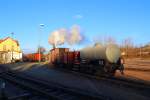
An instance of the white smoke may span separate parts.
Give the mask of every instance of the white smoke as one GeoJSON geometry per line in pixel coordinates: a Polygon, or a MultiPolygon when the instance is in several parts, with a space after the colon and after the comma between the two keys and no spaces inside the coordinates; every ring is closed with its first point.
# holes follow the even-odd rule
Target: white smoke
{"type": "Polygon", "coordinates": [[[55,46],[64,44],[66,42],[70,45],[72,45],[80,43],[83,39],[82,35],[81,34],[80,27],[77,25],[73,25],[71,29],[69,30],[68,30],[64,28],[59,29],[55,31],[54,31],[50,34],[48,42],[52,45],[56,45],[55,46]]]}
{"type": "Polygon", "coordinates": [[[69,34],[68,35],[67,34],[68,38],[67,40],[68,44],[72,45],[77,44],[81,42],[83,38],[82,39],[80,28],[78,25],[76,25],[72,26],[72,27],[69,34]]]}
{"type": "Polygon", "coordinates": [[[60,45],[64,44],[66,36],[66,34],[67,30],[62,28],[63,29],[61,29],[54,31],[50,34],[48,42],[51,44],[57,46],[55,45],[60,45]]]}

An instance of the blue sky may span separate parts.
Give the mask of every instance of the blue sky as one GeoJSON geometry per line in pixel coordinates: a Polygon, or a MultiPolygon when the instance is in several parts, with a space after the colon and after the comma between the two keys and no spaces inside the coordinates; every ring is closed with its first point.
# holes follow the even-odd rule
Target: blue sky
{"type": "Polygon", "coordinates": [[[27,52],[29,51],[33,51],[37,48],[38,44],[39,24],[43,24],[45,25],[41,33],[42,34],[41,39],[41,45],[49,50],[52,47],[48,43],[48,38],[51,32],[57,29],[62,28],[69,28],[75,24],[80,26],[87,40],[90,40],[97,36],[101,37],[110,36],[114,37],[119,44],[124,39],[129,37],[133,39],[134,44],[138,45],[143,44],[150,42],[150,4],[150,0],[0,0],[0,39],[9,36],[11,32],[15,33],[14,35],[15,39],[19,40],[22,49],[27,52]]]}

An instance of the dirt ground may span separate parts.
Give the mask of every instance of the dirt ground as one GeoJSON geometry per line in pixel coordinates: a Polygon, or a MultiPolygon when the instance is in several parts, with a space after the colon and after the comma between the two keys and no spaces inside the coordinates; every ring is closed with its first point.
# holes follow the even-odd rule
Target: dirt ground
{"type": "MultiPolygon", "coordinates": [[[[138,80],[142,80],[150,82],[150,59],[137,59],[133,58],[135,59],[126,59],[125,61],[125,65],[124,63],[125,68],[124,75],[121,75],[119,71],[117,71],[116,76],[118,76],[130,78],[138,80]]],[[[41,65],[46,64],[44,62],[39,64],[40,63],[32,63],[28,62],[26,63],[17,63],[13,64],[14,67],[12,68],[15,70],[20,70],[24,71],[26,70],[33,69],[31,68],[35,66],[37,67],[41,65]],[[24,67],[25,66],[27,67],[24,67]]],[[[7,64],[7,66],[13,67],[12,66],[12,64],[7,64]]]]}
{"type": "MultiPolygon", "coordinates": [[[[126,59],[125,62],[124,67],[125,65],[125,71],[124,72],[125,74],[124,75],[125,77],[129,77],[132,78],[146,81],[150,82],[150,59],[144,59],[146,60],[142,59],[126,59]]],[[[121,76],[119,72],[116,74],[119,76],[121,76]]]]}
{"type": "MultiPolygon", "coordinates": [[[[63,85],[64,86],[71,88],[78,89],[83,91],[83,90],[90,93],[97,93],[95,94],[111,97],[112,100],[149,100],[149,96],[146,96],[131,88],[127,88],[114,85],[110,83],[102,82],[101,80],[97,80],[84,77],[80,76],[81,75],[76,75],[57,70],[48,65],[45,65],[45,63],[17,63],[13,64],[7,64],[6,66],[11,68],[12,69],[17,70],[21,72],[21,74],[25,74],[33,77],[38,79],[42,79],[43,81],[50,82],[63,85]]],[[[135,76],[139,76],[132,73],[132,71],[129,75],[125,70],[125,77],[130,77],[135,78],[135,76]],[[127,76],[130,75],[132,76],[127,76]]],[[[145,75],[144,73],[143,75],[145,75]]],[[[141,71],[140,72],[141,74],[141,71]]],[[[141,78],[142,80],[142,77],[141,78]]]]}

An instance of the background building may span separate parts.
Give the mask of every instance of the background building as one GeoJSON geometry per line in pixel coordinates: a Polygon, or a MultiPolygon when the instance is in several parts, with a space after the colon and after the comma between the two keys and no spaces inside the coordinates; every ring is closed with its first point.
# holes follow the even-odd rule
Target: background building
{"type": "Polygon", "coordinates": [[[8,37],[4,39],[1,39],[0,42],[0,63],[8,63],[16,61],[22,60],[22,52],[18,41],[13,39],[9,37],[8,37]]]}

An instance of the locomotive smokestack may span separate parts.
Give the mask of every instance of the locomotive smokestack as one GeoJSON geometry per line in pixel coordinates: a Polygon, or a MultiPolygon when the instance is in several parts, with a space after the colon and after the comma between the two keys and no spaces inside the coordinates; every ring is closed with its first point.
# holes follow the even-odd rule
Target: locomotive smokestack
{"type": "Polygon", "coordinates": [[[57,48],[56,47],[54,43],[53,45],[53,49],[57,48]]]}

